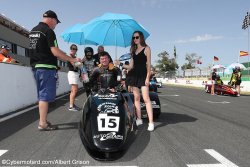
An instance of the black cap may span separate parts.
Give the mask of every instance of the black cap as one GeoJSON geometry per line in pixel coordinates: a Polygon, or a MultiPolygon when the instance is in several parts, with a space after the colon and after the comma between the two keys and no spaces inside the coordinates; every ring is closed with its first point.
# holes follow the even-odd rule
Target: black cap
{"type": "Polygon", "coordinates": [[[2,44],[1,46],[1,50],[2,49],[10,50],[10,49],[6,44],[2,44]]]}
{"type": "Polygon", "coordinates": [[[58,18],[55,12],[51,10],[46,11],[43,15],[43,17],[55,18],[57,21],[57,23],[61,23],[58,18]]]}

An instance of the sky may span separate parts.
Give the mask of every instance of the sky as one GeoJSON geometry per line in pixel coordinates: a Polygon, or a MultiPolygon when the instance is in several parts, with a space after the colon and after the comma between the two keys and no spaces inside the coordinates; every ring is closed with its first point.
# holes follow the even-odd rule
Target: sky
{"type": "MultiPolygon", "coordinates": [[[[0,13],[13,20],[27,29],[30,30],[42,20],[42,14],[48,10],[52,10],[56,12],[61,23],[57,25],[55,31],[60,48],[68,54],[70,43],[64,42],[60,35],[66,29],[78,23],[84,24],[94,18],[102,15],[107,12],[127,14],[143,25],[150,35],[145,42],[150,46],[152,53],[152,64],[155,65],[159,59],[158,54],[166,50],[172,58],[174,47],[176,45],[177,62],[181,67],[185,62],[185,55],[195,53],[201,57],[202,64],[197,66],[201,68],[206,67],[212,64],[214,55],[220,59],[214,64],[220,64],[227,65],[238,61],[239,51],[249,51],[249,46],[248,42],[249,36],[249,31],[241,29],[242,23],[247,11],[250,11],[250,0],[87,0],[27,0],[23,1],[17,0],[1,0],[0,13]]],[[[117,47],[117,53],[118,57],[121,55],[129,52],[129,47],[125,48],[117,47]]],[[[109,52],[114,59],[115,56],[115,47],[105,47],[105,50],[109,52]]],[[[85,46],[79,46],[78,56],[83,57],[83,51],[85,46]]],[[[239,58],[239,62],[248,62],[249,56],[239,58]]],[[[91,46],[96,51],[96,46],[91,46]]]]}

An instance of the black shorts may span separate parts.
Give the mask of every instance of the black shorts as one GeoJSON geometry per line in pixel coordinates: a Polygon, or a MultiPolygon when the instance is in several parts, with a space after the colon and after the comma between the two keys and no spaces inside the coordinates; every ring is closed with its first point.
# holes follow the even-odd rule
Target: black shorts
{"type": "Polygon", "coordinates": [[[240,85],[241,84],[241,80],[237,80],[235,84],[236,85],[240,85]]]}

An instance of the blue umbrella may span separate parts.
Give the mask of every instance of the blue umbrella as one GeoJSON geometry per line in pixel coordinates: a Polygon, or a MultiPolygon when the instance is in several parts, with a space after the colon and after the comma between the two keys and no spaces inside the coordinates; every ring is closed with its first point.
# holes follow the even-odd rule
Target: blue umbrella
{"type": "Polygon", "coordinates": [[[79,24],[79,23],[75,25],[66,29],[61,35],[61,36],[65,42],[69,42],[81,45],[85,45],[87,44],[94,45],[98,45],[98,44],[92,41],[88,40],[85,39],[84,34],[84,29],[85,25],[83,24],[79,24]]]}
{"type": "Polygon", "coordinates": [[[141,25],[128,15],[124,14],[107,13],[105,14],[92,20],[85,25],[84,30],[85,39],[88,40],[98,43],[99,45],[110,46],[116,46],[125,47],[130,46],[131,42],[132,34],[136,31],[140,31],[144,34],[145,40],[149,35],[149,34],[142,25],[141,25]]]}
{"type": "Polygon", "coordinates": [[[131,54],[129,53],[125,53],[127,54],[123,54],[119,59],[119,61],[123,61],[131,59],[131,54]]]}

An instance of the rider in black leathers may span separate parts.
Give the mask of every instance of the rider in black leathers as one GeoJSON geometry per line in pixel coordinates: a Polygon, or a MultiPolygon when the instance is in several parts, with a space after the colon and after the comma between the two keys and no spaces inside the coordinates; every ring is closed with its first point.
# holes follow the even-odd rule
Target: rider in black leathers
{"type": "MultiPolygon", "coordinates": [[[[94,54],[93,48],[89,47],[86,47],[84,50],[85,56],[82,61],[83,65],[82,69],[81,70],[82,79],[83,77],[84,72],[86,74],[87,72],[87,78],[89,78],[92,73],[93,69],[97,66],[95,59],[93,57],[93,52],[94,54]]],[[[86,78],[83,81],[83,85],[85,89],[86,93],[86,94],[88,97],[91,92],[91,83],[87,80],[85,80],[86,78]]]]}
{"type": "Polygon", "coordinates": [[[96,92],[101,89],[108,89],[112,92],[114,91],[116,86],[118,85],[120,80],[121,80],[121,74],[120,70],[111,63],[110,62],[110,57],[109,53],[104,51],[105,52],[100,53],[100,64],[95,68],[90,76],[90,82],[92,87],[92,91],[96,92]]]}

